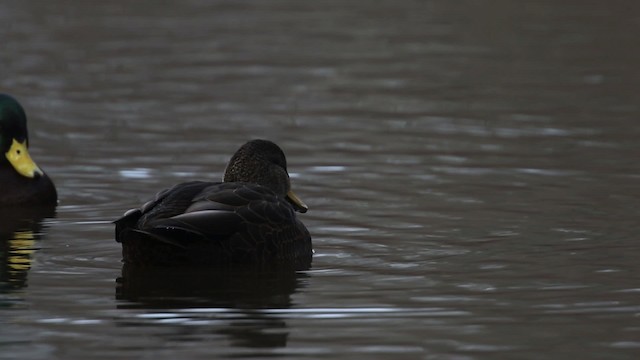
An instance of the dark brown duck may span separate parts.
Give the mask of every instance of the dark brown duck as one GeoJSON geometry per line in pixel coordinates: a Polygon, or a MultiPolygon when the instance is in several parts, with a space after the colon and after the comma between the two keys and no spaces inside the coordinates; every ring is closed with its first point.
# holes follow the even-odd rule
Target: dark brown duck
{"type": "Polygon", "coordinates": [[[224,266],[237,264],[262,265],[285,263],[301,268],[308,267],[312,255],[311,238],[307,229],[297,217],[295,211],[306,212],[308,207],[291,191],[285,155],[275,143],[265,140],[252,140],[242,146],[232,157],[225,171],[223,182],[192,181],[179,184],[157,194],[155,198],[137,209],[130,210],[121,218],[115,221],[117,241],[122,243],[124,263],[146,265],[189,265],[224,266]]]}

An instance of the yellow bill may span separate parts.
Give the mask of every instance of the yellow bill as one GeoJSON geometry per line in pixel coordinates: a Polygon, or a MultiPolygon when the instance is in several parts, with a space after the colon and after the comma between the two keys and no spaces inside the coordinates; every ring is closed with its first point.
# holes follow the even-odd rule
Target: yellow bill
{"type": "Polygon", "coordinates": [[[300,212],[303,213],[307,212],[308,208],[308,207],[291,189],[287,194],[287,200],[293,204],[295,209],[300,212]]]}
{"type": "Polygon", "coordinates": [[[30,178],[43,175],[42,171],[31,158],[27,150],[26,141],[20,142],[13,138],[12,144],[9,151],[4,154],[8,160],[17,172],[21,175],[30,178]]]}

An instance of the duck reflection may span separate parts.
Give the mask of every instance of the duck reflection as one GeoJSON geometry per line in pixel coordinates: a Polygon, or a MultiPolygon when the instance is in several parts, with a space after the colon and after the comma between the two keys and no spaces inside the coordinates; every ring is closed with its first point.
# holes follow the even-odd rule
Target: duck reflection
{"type": "MultiPolygon", "coordinates": [[[[166,314],[172,312],[167,309],[174,309],[175,315],[185,321],[171,322],[167,325],[175,328],[171,338],[193,335],[197,336],[211,333],[228,336],[233,345],[243,347],[260,348],[286,347],[288,333],[286,321],[265,309],[280,309],[292,307],[291,297],[300,287],[307,275],[288,268],[278,267],[208,269],[198,268],[154,268],[124,265],[122,271],[122,277],[117,279],[116,298],[125,301],[118,308],[160,310],[166,314]],[[190,323],[202,326],[182,326],[190,323]]],[[[129,326],[139,326],[148,323],[148,319],[127,320],[129,326]]]]}
{"type": "Polygon", "coordinates": [[[49,207],[44,207],[0,209],[0,293],[4,293],[23,288],[27,286],[27,277],[33,261],[33,255],[38,247],[37,242],[41,238],[43,227],[42,223],[45,218],[55,217],[55,206],[49,207]]]}

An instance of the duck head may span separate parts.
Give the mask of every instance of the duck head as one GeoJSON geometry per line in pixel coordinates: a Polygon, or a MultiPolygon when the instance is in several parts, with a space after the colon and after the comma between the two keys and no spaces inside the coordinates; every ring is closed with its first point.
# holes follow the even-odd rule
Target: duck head
{"type": "Polygon", "coordinates": [[[279,146],[272,142],[267,140],[256,139],[248,142],[238,149],[229,161],[223,179],[224,182],[246,182],[258,184],[266,187],[283,197],[293,206],[295,210],[303,213],[309,210],[307,206],[291,189],[290,179],[287,170],[286,158],[283,152],[279,146]]]}
{"type": "Polygon", "coordinates": [[[8,95],[4,94],[0,94],[0,149],[3,155],[0,159],[0,166],[8,164],[18,173],[27,178],[38,178],[44,174],[31,158],[28,152],[28,135],[25,112],[22,107],[15,99],[8,95]]]}

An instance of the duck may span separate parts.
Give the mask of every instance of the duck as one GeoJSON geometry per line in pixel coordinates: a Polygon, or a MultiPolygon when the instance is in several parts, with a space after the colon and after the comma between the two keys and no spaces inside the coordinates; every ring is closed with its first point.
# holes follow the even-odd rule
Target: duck
{"type": "Polygon", "coordinates": [[[17,100],[8,94],[0,94],[0,146],[3,156],[0,156],[0,197],[0,207],[33,206],[55,206],[57,202],[57,193],[55,185],[49,177],[32,159],[28,151],[29,143],[26,112],[17,100]]]}
{"type": "Polygon", "coordinates": [[[221,182],[193,181],[181,183],[157,193],[154,198],[138,208],[132,209],[115,221],[115,240],[122,244],[122,258],[125,265],[174,266],[261,266],[275,264],[283,264],[300,269],[309,268],[313,252],[310,233],[295,213],[306,213],[309,207],[292,191],[285,154],[277,144],[268,140],[254,139],[241,146],[230,159],[221,182]]]}

